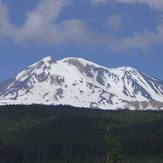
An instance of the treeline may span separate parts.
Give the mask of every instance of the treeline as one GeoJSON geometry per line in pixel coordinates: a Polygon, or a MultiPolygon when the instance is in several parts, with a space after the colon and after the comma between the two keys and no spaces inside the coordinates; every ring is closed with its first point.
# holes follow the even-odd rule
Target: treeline
{"type": "Polygon", "coordinates": [[[44,106],[34,105],[30,106],[0,106],[0,163],[32,163],[69,162],[73,163],[73,160],[77,162],[82,162],[97,163],[104,163],[107,155],[110,150],[107,144],[109,137],[117,138],[123,154],[123,161],[127,160],[137,160],[149,158],[149,157],[162,159],[163,149],[163,112],[145,111],[147,112],[135,111],[110,111],[94,110],[82,108],[75,108],[68,106],[44,106]],[[109,134],[111,129],[111,135],[109,134]]]}

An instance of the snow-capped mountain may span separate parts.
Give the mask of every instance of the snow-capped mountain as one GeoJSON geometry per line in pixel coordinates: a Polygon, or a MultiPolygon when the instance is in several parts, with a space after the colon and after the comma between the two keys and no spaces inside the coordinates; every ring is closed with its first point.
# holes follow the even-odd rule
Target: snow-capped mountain
{"type": "Polygon", "coordinates": [[[28,67],[14,77],[0,84],[0,105],[17,104],[36,104],[59,105],[57,104],[70,105],[80,107],[86,107],[106,109],[116,109],[120,108],[122,109],[126,108],[131,109],[163,109],[163,82],[157,79],[142,73],[131,67],[109,68],[103,67],[92,62],[79,58],[67,58],[57,61],[51,57],[47,57],[28,67]]]}

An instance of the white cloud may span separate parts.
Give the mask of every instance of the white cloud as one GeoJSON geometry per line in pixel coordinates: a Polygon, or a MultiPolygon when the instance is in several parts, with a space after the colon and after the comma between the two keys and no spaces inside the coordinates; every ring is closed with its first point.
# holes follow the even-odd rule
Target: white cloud
{"type": "Polygon", "coordinates": [[[98,5],[99,4],[108,2],[110,0],[88,0],[94,5],[98,5]]]}
{"type": "Polygon", "coordinates": [[[65,20],[59,23],[56,23],[56,21],[62,11],[64,7],[70,4],[67,0],[58,0],[60,1],[52,0],[42,0],[36,7],[33,11],[27,13],[26,15],[27,17],[23,25],[19,27],[14,27],[14,25],[10,23],[9,18],[9,14],[8,9],[4,4],[0,3],[0,39],[2,40],[6,38],[12,39],[15,42],[19,44],[22,43],[41,43],[49,45],[54,45],[69,41],[78,41],[82,40],[87,41],[93,43],[97,43],[100,39],[102,42],[101,37],[101,35],[97,35],[92,32],[87,26],[86,22],[81,20],[75,19],[73,19],[65,20]]]}
{"type": "Polygon", "coordinates": [[[128,4],[134,4],[136,3],[145,4],[149,6],[154,9],[161,10],[163,10],[163,0],[88,0],[93,4],[97,4],[95,5],[99,4],[111,2],[125,3],[128,4]]]}
{"type": "Polygon", "coordinates": [[[107,20],[107,22],[106,22],[108,27],[111,29],[115,30],[119,29],[122,25],[123,24],[123,20],[120,16],[114,15],[110,16],[107,20]]]}
{"type": "Polygon", "coordinates": [[[114,0],[114,1],[122,3],[130,3],[128,4],[136,3],[140,3],[145,4],[155,9],[162,10],[163,8],[163,0],[114,0]]]}
{"type": "Polygon", "coordinates": [[[54,45],[57,41],[58,40],[56,39],[61,40],[62,36],[63,35],[59,29],[58,24],[55,23],[59,15],[62,11],[65,6],[69,5],[68,1],[66,0],[58,0],[60,1],[52,0],[42,0],[34,10],[26,14],[27,18],[23,26],[17,29],[16,35],[14,39],[15,39],[16,42],[38,42],[49,43],[53,44],[52,41],[54,41],[54,45]],[[60,33],[60,38],[58,38],[60,33]]]}
{"type": "MultiPolygon", "coordinates": [[[[160,15],[161,21],[160,19],[160,24],[157,25],[153,31],[145,30],[143,32],[139,33],[135,33],[132,35],[128,37],[121,38],[117,38],[115,42],[114,40],[112,45],[111,43],[110,46],[112,49],[113,50],[120,50],[118,51],[126,50],[130,48],[135,48],[142,49],[142,50],[146,49],[150,46],[156,44],[163,44],[163,17],[161,16],[160,15]]],[[[112,2],[122,3],[131,4],[137,4],[135,3],[145,4],[152,8],[153,9],[155,9],[159,11],[163,10],[163,0],[103,0],[105,1],[99,0],[90,0],[91,2],[94,1],[93,3],[98,4],[112,2]]],[[[119,17],[113,16],[112,16],[108,18],[107,23],[109,28],[115,29],[120,27],[123,21],[119,17]]]]}
{"type": "MultiPolygon", "coordinates": [[[[8,39],[8,38],[12,40],[18,44],[27,43],[39,43],[54,46],[65,42],[74,41],[80,41],[80,40],[95,44],[104,44],[109,46],[115,50],[125,50],[129,48],[135,48],[144,49],[153,44],[163,44],[163,18],[161,18],[160,24],[156,26],[154,32],[149,31],[145,31],[141,33],[136,33],[129,37],[126,37],[122,39],[117,38],[113,35],[100,34],[93,32],[93,30],[89,28],[86,22],[81,20],[75,19],[69,19],[58,23],[57,20],[60,14],[66,6],[70,5],[70,1],[64,0],[58,0],[60,1],[52,0],[42,0],[36,7],[33,11],[28,12],[26,15],[26,19],[23,25],[19,27],[15,27],[10,21],[10,16],[7,8],[4,4],[0,2],[0,40],[8,39]]],[[[117,16],[112,16],[107,20],[109,28],[119,28],[123,22],[121,18],[117,16]]]]}
{"type": "Polygon", "coordinates": [[[0,3],[0,40],[12,35],[13,33],[14,28],[12,26],[9,22],[9,16],[7,7],[3,4],[2,3],[1,1],[0,3]]]}
{"type": "Polygon", "coordinates": [[[124,38],[120,40],[120,38],[117,42],[116,45],[114,45],[111,47],[115,50],[125,50],[131,48],[136,48],[144,50],[148,48],[150,45],[159,44],[163,44],[163,22],[162,19],[160,23],[157,27],[156,25],[154,32],[148,31],[147,30],[141,33],[136,33],[129,37],[124,38]]]}

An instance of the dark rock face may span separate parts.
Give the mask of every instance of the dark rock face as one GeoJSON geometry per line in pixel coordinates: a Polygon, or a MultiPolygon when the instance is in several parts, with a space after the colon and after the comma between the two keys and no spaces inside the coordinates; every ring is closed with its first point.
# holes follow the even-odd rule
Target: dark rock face
{"type": "Polygon", "coordinates": [[[45,72],[43,72],[37,76],[36,75],[36,79],[40,82],[43,82],[47,80],[48,80],[49,76],[49,72],[47,75],[45,72]]]}
{"type": "Polygon", "coordinates": [[[71,58],[73,59],[70,59],[64,62],[67,62],[68,64],[76,66],[80,72],[85,74],[89,77],[92,78],[93,76],[92,70],[94,66],[93,65],[89,65],[87,64],[86,66],[79,61],[75,58],[71,58]]]}
{"type": "Polygon", "coordinates": [[[49,92],[48,92],[43,95],[43,99],[45,99],[45,97],[49,95],[49,92]]]}
{"type": "Polygon", "coordinates": [[[66,62],[70,65],[72,65],[76,66],[79,70],[79,71],[83,73],[86,72],[86,69],[84,65],[75,58],[70,59],[65,61],[66,62]]]}
{"type": "Polygon", "coordinates": [[[140,102],[140,101],[126,102],[126,104],[127,102],[129,106],[131,106],[135,107],[136,110],[140,110],[147,109],[148,107],[148,110],[150,106],[152,110],[153,109],[161,110],[159,109],[163,108],[163,102],[160,102],[155,100],[151,100],[149,101],[144,101],[140,102]]]}
{"type": "Polygon", "coordinates": [[[58,98],[63,98],[63,92],[65,91],[61,88],[59,88],[56,90],[55,99],[58,100],[58,98]]]}
{"type": "Polygon", "coordinates": [[[157,107],[157,109],[159,109],[163,108],[163,102],[160,102],[153,100],[151,101],[150,102],[153,107],[157,107]]]}
{"type": "Polygon", "coordinates": [[[116,95],[111,94],[108,92],[104,90],[102,90],[102,93],[100,95],[100,99],[99,103],[103,103],[103,104],[107,103],[113,105],[113,103],[112,98],[116,95]],[[105,94],[107,94],[107,97],[105,97],[105,94]]]}
{"type": "Polygon", "coordinates": [[[143,101],[142,104],[143,108],[147,108],[149,104],[148,103],[147,101],[143,101]]]}
{"type": "Polygon", "coordinates": [[[143,76],[145,80],[156,93],[159,94],[163,95],[163,81],[160,81],[156,79],[152,78],[149,77],[143,74],[141,75],[143,76]]]}
{"type": "Polygon", "coordinates": [[[152,98],[150,94],[139,84],[138,83],[137,81],[136,81],[126,72],[124,77],[122,78],[124,85],[123,92],[124,94],[133,98],[137,97],[135,95],[139,94],[139,92],[142,96],[146,97],[146,98],[151,100],[152,98]],[[128,92],[130,92],[127,87],[126,84],[126,80],[128,85],[130,82],[132,86],[132,88],[134,89],[133,93],[135,94],[132,95],[128,92]]]}
{"type": "Polygon", "coordinates": [[[0,83],[0,94],[2,94],[10,85],[11,84],[15,81],[15,77],[13,78],[12,78],[3,82],[0,83]]]}
{"type": "Polygon", "coordinates": [[[54,76],[50,75],[50,76],[51,85],[55,84],[53,85],[58,85],[62,86],[63,85],[65,81],[64,77],[57,75],[54,76]]]}
{"type": "Polygon", "coordinates": [[[18,96],[18,91],[20,90],[24,90],[25,92],[25,94],[27,94],[33,86],[31,81],[28,79],[27,79],[23,81],[17,81],[15,78],[10,80],[6,83],[5,81],[1,86],[0,96],[3,97],[7,96],[9,94],[13,95],[14,97],[11,99],[16,100],[18,96]],[[7,87],[11,84],[12,84],[9,88],[7,87]]]}
{"type": "Polygon", "coordinates": [[[130,94],[126,86],[123,87],[123,92],[126,96],[135,97],[137,96],[134,96],[130,95],[130,94]]]}
{"type": "Polygon", "coordinates": [[[65,81],[64,77],[58,76],[57,77],[57,83],[60,85],[62,85],[65,81]]]}
{"type": "Polygon", "coordinates": [[[95,102],[91,102],[90,107],[90,108],[94,109],[98,109],[99,107],[97,103],[95,102]]]}
{"type": "Polygon", "coordinates": [[[87,83],[87,86],[90,87],[88,88],[92,90],[99,89],[101,88],[97,86],[92,84],[93,83],[87,83]]]}
{"type": "Polygon", "coordinates": [[[55,64],[57,64],[57,62],[53,57],[49,56],[49,61],[48,62],[50,65],[54,63],[55,64]]]}
{"type": "Polygon", "coordinates": [[[106,81],[104,74],[108,72],[104,69],[102,68],[94,68],[94,72],[96,72],[98,74],[96,80],[98,83],[104,86],[105,86],[105,81],[106,83],[105,79],[106,81]]]}

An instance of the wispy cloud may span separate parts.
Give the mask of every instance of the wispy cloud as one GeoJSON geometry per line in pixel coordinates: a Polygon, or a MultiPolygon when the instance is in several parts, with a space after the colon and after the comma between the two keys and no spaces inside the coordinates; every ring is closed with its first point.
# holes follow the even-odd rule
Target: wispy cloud
{"type": "Polygon", "coordinates": [[[96,5],[110,2],[127,3],[125,4],[137,4],[135,3],[145,4],[149,6],[154,9],[161,10],[163,10],[163,0],[89,0],[93,5],[96,4],[96,5]]]}
{"type": "Polygon", "coordinates": [[[109,2],[109,0],[88,0],[94,5],[96,5],[109,2]]]}
{"type": "Polygon", "coordinates": [[[55,23],[59,15],[63,10],[66,6],[70,5],[70,1],[64,0],[58,0],[60,1],[52,0],[42,0],[36,7],[33,11],[31,11],[26,14],[26,19],[24,23],[25,24],[20,27],[16,27],[12,24],[10,23],[9,18],[9,14],[8,9],[4,4],[0,3],[0,39],[3,39],[8,38],[13,40],[14,42],[19,43],[41,43],[50,45],[54,45],[69,41],[77,41],[81,40],[88,41],[94,43],[98,43],[102,36],[100,35],[95,34],[87,27],[87,23],[85,21],[76,19],[71,19],[65,20],[59,23],[55,23]]]}
{"type": "MultiPolygon", "coordinates": [[[[14,26],[10,21],[10,17],[8,7],[1,2],[0,3],[0,40],[9,39],[13,40],[17,44],[31,43],[42,44],[53,46],[66,42],[75,41],[83,41],[99,45],[103,44],[106,45],[114,50],[125,50],[129,48],[135,48],[144,49],[153,44],[163,44],[163,19],[161,18],[160,24],[156,26],[153,32],[147,30],[140,33],[135,33],[129,37],[119,38],[114,35],[110,34],[103,34],[97,33],[91,28],[89,26],[84,20],[75,19],[75,18],[71,19],[67,19],[60,22],[58,21],[61,11],[62,13],[65,7],[71,4],[71,0],[58,0],[60,1],[52,0],[42,0],[35,8],[35,9],[31,11],[26,13],[26,19],[23,25],[19,27],[14,26]]],[[[122,25],[123,21],[121,17],[117,16],[110,16],[107,21],[108,28],[117,29],[122,25]]],[[[115,0],[118,1],[128,3],[127,0],[115,0]]],[[[97,0],[96,2],[101,1],[97,0]]]]}
{"type": "Polygon", "coordinates": [[[3,5],[1,1],[0,4],[0,40],[1,40],[7,37],[12,37],[12,36],[14,32],[14,27],[10,24],[9,20],[9,16],[8,9],[4,4],[3,5]]]}
{"type": "MultiPolygon", "coordinates": [[[[161,16],[160,24],[159,24],[155,27],[153,31],[145,30],[139,33],[133,33],[133,35],[124,37],[125,38],[117,38],[115,42],[112,43],[114,44],[110,44],[110,48],[111,48],[114,50],[118,50],[120,51],[125,50],[130,48],[134,48],[143,49],[141,50],[147,49],[150,45],[159,44],[163,44],[163,19],[161,15],[160,18],[161,16]]],[[[147,5],[153,9],[160,11],[158,12],[160,13],[163,9],[163,0],[90,0],[91,3],[94,4],[98,5],[99,4],[112,2],[115,3],[133,4],[143,4],[147,5]]],[[[108,18],[107,23],[109,27],[110,28],[115,29],[121,26],[122,20],[120,19],[121,18],[116,16],[112,16],[108,18]]]]}
{"type": "Polygon", "coordinates": [[[144,50],[148,48],[150,45],[159,44],[163,44],[163,19],[162,21],[161,19],[160,24],[159,24],[155,27],[154,31],[150,31],[146,30],[141,33],[134,33],[132,36],[123,38],[124,39],[119,39],[117,42],[116,46],[112,45],[113,49],[123,51],[121,50],[125,50],[131,48],[136,48],[144,50]]]}
{"type": "Polygon", "coordinates": [[[113,0],[120,3],[130,3],[128,4],[136,3],[145,4],[153,8],[154,9],[163,10],[163,1],[161,0],[113,0]]]}
{"type": "Polygon", "coordinates": [[[118,29],[122,26],[123,22],[123,21],[122,17],[121,17],[117,15],[113,15],[111,16],[107,19],[106,24],[108,27],[109,28],[113,30],[117,30],[118,29]]]}

